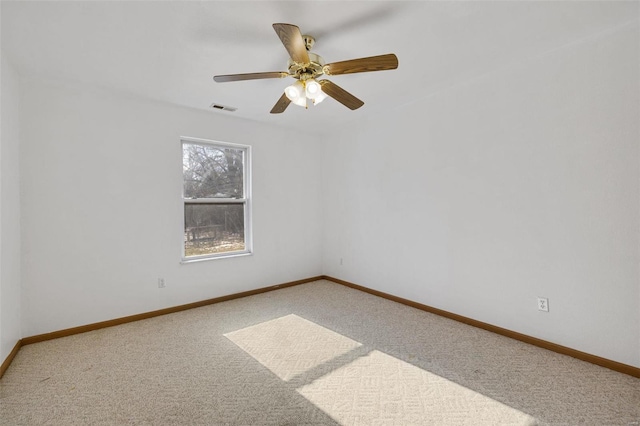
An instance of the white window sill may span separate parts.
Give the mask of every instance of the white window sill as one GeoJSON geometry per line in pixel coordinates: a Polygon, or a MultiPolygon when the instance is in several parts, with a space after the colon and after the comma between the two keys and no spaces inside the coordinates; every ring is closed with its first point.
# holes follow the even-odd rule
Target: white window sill
{"type": "Polygon", "coordinates": [[[208,256],[188,258],[183,258],[180,263],[183,264],[187,264],[215,260],[232,258],[250,256],[254,254],[251,252],[234,252],[232,253],[224,254],[208,256]]]}

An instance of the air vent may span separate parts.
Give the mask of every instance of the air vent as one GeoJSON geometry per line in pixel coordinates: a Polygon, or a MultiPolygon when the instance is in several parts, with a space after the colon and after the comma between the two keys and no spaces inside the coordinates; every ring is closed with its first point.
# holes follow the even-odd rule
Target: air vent
{"type": "Polygon", "coordinates": [[[221,105],[219,104],[214,103],[209,106],[214,109],[228,111],[233,112],[237,110],[237,108],[228,106],[221,105]]]}

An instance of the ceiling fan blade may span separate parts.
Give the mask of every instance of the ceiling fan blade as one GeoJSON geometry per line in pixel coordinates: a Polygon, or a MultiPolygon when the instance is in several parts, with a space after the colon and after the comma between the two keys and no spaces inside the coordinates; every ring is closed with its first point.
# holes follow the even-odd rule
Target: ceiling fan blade
{"type": "Polygon", "coordinates": [[[321,84],[322,91],[345,106],[352,110],[360,108],[365,103],[329,80],[321,80],[317,82],[321,84]]]}
{"type": "Polygon", "coordinates": [[[398,60],[395,54],[386,54],[382,55],[362,58],[337,62],[331,63],[324,66],[323,70],[326,75],[336,75],[365,72],[397,69],[398,65],[398,60]]]}
{"type": "Polygon", "coordinates": [[[278,114],[284,112],[285,110],[291,102],[284,93],[282,95],[270,112],[272,114],[278,114]]]}
{"type": "Polygon", "coordinates": [[[289,54],[291,59],[295,62],[303,64],[307,64],[310,62],[306,47],[299,29],[297,26],[291,24],[279,23],[274,23],[273,27],[289,54]]]}
{"type": "Polygon", "coordinates": [[[227,82],[249,80],[259,79],[280,78],[284,78],[290,75],[286,72],[261,72],[257,73],[234,74],[230,75],[220,75],[214,76],[214,81],[219,82],[227,82]]]}

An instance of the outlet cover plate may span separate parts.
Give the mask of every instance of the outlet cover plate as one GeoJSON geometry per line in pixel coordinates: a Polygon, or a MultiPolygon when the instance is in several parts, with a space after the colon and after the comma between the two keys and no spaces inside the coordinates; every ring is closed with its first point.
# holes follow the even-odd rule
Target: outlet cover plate
{"type": "Polygon", "coordinates": [[[541,311],[545,312],[549,312],[549,305],[548,298],[540,297],[538,297],[537,300],[538,310],[541,311]]]}

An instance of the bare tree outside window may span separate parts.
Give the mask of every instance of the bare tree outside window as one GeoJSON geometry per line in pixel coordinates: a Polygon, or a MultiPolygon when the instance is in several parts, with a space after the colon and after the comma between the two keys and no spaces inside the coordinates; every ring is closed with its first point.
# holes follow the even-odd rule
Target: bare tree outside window
{"type": "Polygon", "coordinates": [[[183,140],[183,172],[184,230],[184,258],[211,257],[226,253],[250,252],[245,234],[247,217],[247,201],[246,168],[248,153],[248,148],[218,143],[208,143],[183,140]]]}

